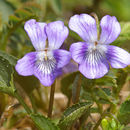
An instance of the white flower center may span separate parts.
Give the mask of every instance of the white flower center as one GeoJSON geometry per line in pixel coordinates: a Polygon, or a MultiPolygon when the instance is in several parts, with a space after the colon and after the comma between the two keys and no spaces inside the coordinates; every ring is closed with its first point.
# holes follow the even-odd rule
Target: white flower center
{"type": "Polygon", "coordinates": [[[106,52],[107,50],[106,45],[97,44],[93,43],[89,44],[87,53],[86,58],[86,59],[89,63],[94,64],[96,62],[97,62],[102,59],[106,57],[106,52]]]}
{"type": "Polygon", "coordinates": [[[54,70],[56,66],[56,59],[54,57],[52,52],[47,50],[42,51],[37,53],[37,58],[36,63],[37,69],[38,69],[44,73],[45,74],[51,74],[54,70]]]}

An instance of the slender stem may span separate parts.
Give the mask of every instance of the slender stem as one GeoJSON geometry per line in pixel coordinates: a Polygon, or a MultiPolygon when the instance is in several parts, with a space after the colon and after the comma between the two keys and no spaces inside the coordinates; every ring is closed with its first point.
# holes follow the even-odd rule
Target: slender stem
{"type": "Polygon", "coordinates": [[[14,93],[14,95],[17,99],[19,102],[24,108],[28,114],[31,114],[31,110],[30,109],[24,101],[22,97],[18,94],[17,90],[15,88],[14,93]]]}
{"type": "Polygon", "coordinates": [[[96,25],[97,24],[99,23],[98,16],[97,17],[96,13],[92,12],[90,15],[94,17],[96,21],[96,25]]]}
{"type": "Polygon", "coordinates": [[[78,85],[77,83],[76,96],[74,102],[75,103],[77,103],[79,101],[80,93],[81,86],[82,80],[82,74],[80,72],[79,78],[78,85]]]}
{"type": "Polygon", "coordinates": [[[55,88],[56,80],[52,85],[51,87],[50,98],[48,112],[48,117],[51,118],[52,116],[53,105],[54,99],[55,88]]]}

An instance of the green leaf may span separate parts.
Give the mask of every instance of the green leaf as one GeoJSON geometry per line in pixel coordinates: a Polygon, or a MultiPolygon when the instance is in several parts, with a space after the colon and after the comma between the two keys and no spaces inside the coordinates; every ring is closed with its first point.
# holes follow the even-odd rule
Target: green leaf
{"type": "MultiPolygon", "coordinates": [[[[30,93],[37,87],[39,87],[39,83],[40,84],[38,79],[33,76],[21,76],[17,74],[16,75],[15,73],[14,80],[19,83],[21,87],[25,90],[26,93],[30,93]]],[[[17,58],[11,55],[6,53],[7,52],[1,51],[0,52],[0,57],[1,55],[4,59],[8,60],[9,63],[13,66],[15,66],[17,62],[17,58]]]]}
{"type": "Polygon", "coordinates": [[[113,119],[109,118],[105,118],[101,121],[102,129],[105,130],[123,130],[124,126],[120,124],[121,123],[117,121],[119,120],[116,120],[112,118],[113,119]]]}
{"type": "Polygon", "coordinates": [[[122,103],[117,116],[121,124],[125,124],[125,125],[129,123],[130,123],[130,100],[125,101],[124,103],[122,103]]]}
{"type": "Polygon", "coordinates": [[[0,56],[0,81],[8,86],[10,86],[11,76],[12,72],[13,74],[13,69],[9,62],[7,60],[0,56]]]}
{"type": "Polygon", "coordinates": [[[33,121],[37,127],[38,129],[39,130],[61,130],[58,128],[59,127],[55,125],[51,120],[47,118],[42,115],[38,114],[31,114],[30,116],[33,121]]]}
{"type": "Polygon", "coordinates": [[[115,105],[116,102],[113,98],[111,94],[111,89],[107,88],[103,88],[99,87],[98,88],[94,88],[93,90],[96,98],[97,97],[98,98],[97,102],[104,104],[111,104],[115,105]]]}
{"type": "Polygon", "coordinates": [[[107,120],[108,119],[103,119],[101,122],[101,123],[103,130],[108,130],[108,126],[109,124],[107,120]]]}
{"type": "Polygon", "coordinates": [[[106,99],[111,98],[109,97],[111,94],[111,90],[108,88],[95,88],[94,90],[97,96],[100,96],[98,97],[108,100],[106,99]]]}
{"type": "MultiPolygon", "coordinates": [[[[39,87],[39,83],[40,84],[38,80],[38,79],[33,76],[26,76],[26,77],[18,75],[19,74],[15,74],[14,79],[15,81],[19,83],[21,87],[25,90],[26,93],[30,93],[37,87],[39,87]]],[[[3,51],[0,51],[0,57],[1,55],[4,59],[8,60],[9,64],[12,64],[10,65],[15,66],[17,62],[17,58],[11,55],[10,55],[3,51]]],[[[10,81],[10,79],[7,79],[7,81],[10,81]]],[[[5,75],[6,73],[3,72],[3,73],[1,73],[2,74],[4,73],[5,75]]],[[[9,72],[11,71],[7,71],[5,72],[9,72]]],[[[6,81],[6,76],[5,79],[6,81]]]]}
{"type": "Polygon", "coordinates": [[[100,88],[95,88],[93,91],[95,92],[95,96],[97,96],[101,99],[107,100],[107,101],[111,102],[111,90],[108,88],[102,88],[98,87],[100,88]]]}
{"type": "Polygon", "coordinates": [[[128,40],[130,40],[130,22],[120,22],[121,28],[121,32],[119,36],[113,43],[114,44],[118,44],[118,45],[128,40]]]}
{"type": "Polygon", "coordinates": [[[50,0],[50,4],[52,8],[57,15],[60,15],[62,13],[62,9],[61,0],[50,0]]]}
{"type": "Polygon", "coordinates": [[[111,122],[111,126],[113,129],[114,130],[116,129],[117,125],[114,119],[112,119],[111,122]]]}
{"type": "Polygon", "coordinates": [[[6,53],[7,52],[1,51],[0,52],[0,56],[1,56],[7,60],[8,60],[8,61],[11,65],[15,66],[17,62],[17,58],[11,55],[6,53]]]}
{"type": "Polygon", "coordinates": [[[13,95],[13,89],[11,87],[13,81],[12,80],[13,69],[9,62],[7,60],[0,56],[0,91],[8,94],[13,95]]]}
{"type": "Polygon", "coordinates": [[[63,130],[67,130],[65,129],[70,127],[68,126],[70,126],[79,118],[92,106],[92,102],[81,102],[83,103],[79,103],[74,105],[66,110],[65,111],[63,114],[63,116],[61,117],[61,121],[60,119],[58,126],[59,124],[59,127],[63,130]]]}

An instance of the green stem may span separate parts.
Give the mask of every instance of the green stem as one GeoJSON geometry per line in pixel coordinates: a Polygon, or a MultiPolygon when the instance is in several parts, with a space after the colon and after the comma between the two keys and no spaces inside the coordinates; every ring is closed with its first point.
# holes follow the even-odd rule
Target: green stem
{"type": "Polygon", "coordinates": [[[74,102],[74,104],[78,102],[79,101],[80,93],[81,86],[82,80],[82,74],[80,72],[79,79],[76,90],[76,96],[74,102]]]}
{"type": "Polygon", "coordinates": [[[52,116],[53,105],[54,99],[55,88],[56,80],[52,85],[51,87],[50,98],[48,112],[48,117],[51,118],[52,116]]]}
{"type": "Polygon", "coordinates": [[[17,99],[19,102],[24,108],[28,114],[31,114],[32,112],[25,102],[24,101],[23,99],[19,94],[15,88],[14,93],[14,97],[17,98],[17,99]]]}

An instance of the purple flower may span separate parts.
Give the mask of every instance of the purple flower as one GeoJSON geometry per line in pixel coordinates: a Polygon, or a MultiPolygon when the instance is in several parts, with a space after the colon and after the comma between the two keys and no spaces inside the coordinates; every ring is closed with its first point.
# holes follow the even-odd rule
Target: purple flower
{"type": "Polygon", "coordinates": [[[61,74],[61,68],[68,64],[71,58],[70,52],[67,51],[62,49],[59,49],[67,37],[69,32],[67,28],[68,27],[65,27],[63,22],[59,21],[49,23],[49,24],[38,22],[36,22],[33,18],[25,23],[24,29],[25,29],[36,51],[35,52],[31,52],[25,55],[22,59],[18,60],[18,61],[15,67],[16,70],[20,75],[27,76],[33,75],[37,77],[44,86],[50,86],[54,82],[55,78],[61,74]]]}
{"type": "Polygon", "coordinates": [[[69,25],[70,29],[77,33],[84,41],[85,42],[78,42],[71,45],[70,50],[73,60],[77,62],[79,65],[79,71],[86,77],[90,79],[92,79],[99,78],[103,76],[107,73],[109,69],[109,65],[111,65],[112,68],[123,68],[130,64],[130,54],[124,50],[118,47],[112,45],[108,45],[111,43],[118,37],[121,31],[121,28],[119,23],[116,18],[117,17],[107,15],[102,18],[100,22],[101,31],[100,38],[98,41],[97,31],[96,22],[94,18],[87,14],[82,14],[80,15],[74,15],[74,16],[70,18],[69,25]]]}

